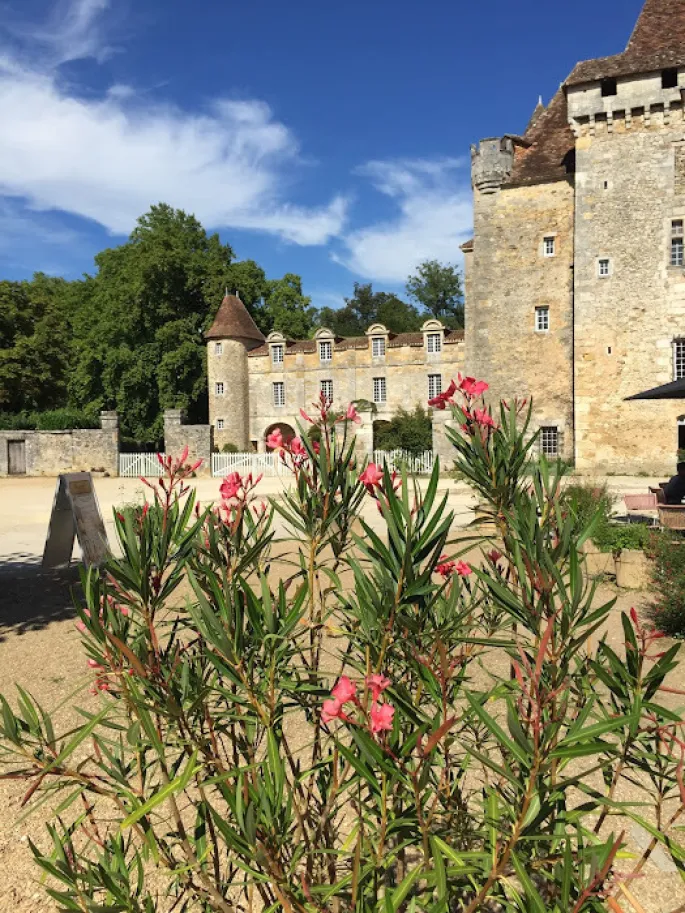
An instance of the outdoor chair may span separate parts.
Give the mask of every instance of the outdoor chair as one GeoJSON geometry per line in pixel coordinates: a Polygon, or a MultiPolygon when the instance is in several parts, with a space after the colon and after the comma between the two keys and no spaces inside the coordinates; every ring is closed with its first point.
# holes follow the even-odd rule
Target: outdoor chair
{"type": "Polygon", "coordinates": [[[681,531],[685,531],[685,505],[660,505],[658,507],[659,521],[662,528],[672,530],[681,531]]]}
{"type": "Polygon", "coordinates": [[[656,495],[658,505],[659,504],[665,504],[665,493],[664,489],[663,484],[656,488],[652,487],[649,488],[649,492],[656,495]]]}
{"type": "Polygon", "coordinates": [[[641,494],[625,494],[624,501],[628,521],[634,520],[637,522],[648,522],[652,524],[656,523],[656,513],[658,506],[658,497],[655,492],[651,491],[649,493],[641,494]]]}

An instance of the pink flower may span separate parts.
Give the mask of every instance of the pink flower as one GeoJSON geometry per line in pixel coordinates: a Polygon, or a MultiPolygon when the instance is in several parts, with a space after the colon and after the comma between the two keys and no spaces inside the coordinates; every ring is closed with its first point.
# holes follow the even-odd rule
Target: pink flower
{"type": "Polygon", "coordinates": [[[312,425],[315,421],[307,414],[303,408],[300,409],[300,414],[303,419],[304,420],[312,425]]]}
{"type": "Polygon", "coordinates": [[[436,572],[444,578],[450,577],[455,573],[456,567],[456,562],[447,560],[447,556],[443,555],[440,559],[440,563],[436,567],[436,572]]]}
{"type": "Polygon", "coordinates": [[[383,471],[379,466],[371,462],[360,475],[360,480],[370,492],[375,486],[378,486],[383,478],[383,471]]]}
{"type": "Polygon", "coordinates": [[[273,450],[282,450],[284,442],[281,430],[277,428],[266,437],[266,445],[273,450]]]}
{"type": "Polygon", "coordinates": [[[298,437],[294,437],[291,441],[289,447],[291,452],[293,456],[300,458],[307,458],[307,452],[303,444],[301,439],[298,437]]]}
{"type": "Polygon", "coordinates": [[[320,448],[320,443],[317,441],[313,441],[312,444],[312,448],[317,455],[320,454],[321,446],[320,448]]]}
{"type": "Polygon", "coordinates": [[[636,609],[633,606],[630,610],[630,616],[632,620],[634,625],[639,628],[639,620],[636,609]]]}
{"type": "Polygon", "coordinates": [[[370,713],[371,723],[371,732],[375,734],[384,731],[391,731],[395,709],[391,704],[374,704],[371,709],[370,713]]]}
{"type": "Polygon", "coordinates": [[[327,699],[323,704],[321,714],[322,721],[325,725],[337,718],[343,718],[342,708],[342,704],[338,701],[334,699],[327,699]]]}
{"type": "Polygon", "coordinates": [[[488,558],[494,563],[496,563],[503,557],[501,552],[493,548],[488,554],[488,558]]]}
{"type": "Polygon", "coordinates": [[[428,405],[441,410],[445,410],[447,404],[452,403],[452,399],[457,389],[456,383],[453,379],[448,388],[443,392],[428,401],[428,405]]]}
{"type": "Polygon", "coordinates": [[[362,420],[355,407],[352,403],[348,407],[345,417],[347,421],[351,421],[357,424],[361,424],[362,420]]]}
{"type": "Polygon", "coordinates": [[[339,702],[341,706],[350,701],[355,699],[357,687],[347,676],[341,676],[340,678],[331,692],[334,699],[339,702]]]}
{"type": "Polygon", "coordinates": [[[391,684],[391,680],[381,674],[376,673],[366,677],[366,686],[370,689],[373,703],[377,702],[380,696],[391,684]]]}
{"type": "Polygon", "coordinates": [[[456,563],[456,573],[460,576],[465,577],[469,576],[474,572],[469,564],[461,560],[456,563]]]}
{"type": "Polygon", "coordinates": [[[104,666],[91,657],[87,661],[87,665],[91,668],[100,670],[104,669],[104,666]]]}
{"type": "Polygon", "coordinates": [[[238,472],[234,472],[225,478],[220,487],[220,491],[221,497],[225,500],[231,500],[236,497],[238,493],[243,486],[242,478],[238,472]]]}
{"type": "Polygon", "coordinates": [[[475,422],[483,427],[488,427],[495,428],[495,423],[489,412],[485,409],[480,409],[476,408],[473,412],[473,418],[475,422]]]}
{"type": "Polygon", "coordinates": [[[461,378],[461,375],[459,375],[460,382],[459,387],[467,396],[474,397],[480,396],[489,389],[489,385],[483,381],[477,381],[472,377],[467,377],[461,378]]]}

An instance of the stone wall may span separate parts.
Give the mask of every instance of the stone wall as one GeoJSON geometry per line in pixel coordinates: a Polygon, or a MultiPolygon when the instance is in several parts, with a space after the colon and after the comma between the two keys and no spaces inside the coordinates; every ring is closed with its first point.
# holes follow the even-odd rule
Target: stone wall
{"type": "Polygon", "coordinates": [[[685,335],[685,274],[682,267],[670,267],[670,236],[672,219],[685,219],[685,192],[675,179],[675,160],[683,142],[683,112],[652,111],[647,120],[644,113],[597,123],[583,129],[577,139],[576,300],[576,352],[575,365],[577,464],[580,469],[634,473],[669,474],[673,471],[678,443],[678,419],[685,411],[685,404],[677,401],[626,402],[626,397],[673,380],[673,341],[685,335]],[[599,277],[598,258],[610,259],[610,276],[599,277]]]}
{"type": "Polygon", "coordinates": [[[212,428],[208,425],[189,425],[183,424],[184,417],[183,410],[166,410],[164,414],[164,450],[167,456],[178,458],[186,446],[189,448],[187,462],[191,463],[199,459],[203,459],[203,464],[197,471],[198,475],[211,474],[212,432],[212,428]]]}
{"type": "Polygon", "coordinates": [[[489,400],[494,404],[501,398],[532,397],[534,403],[533,428],[547,425],[559,427],[562,456],[570,459],[573,455],[572,324],[574,191],[571,183],[565,181],[522,187],[508,186],[498,190],[488,187],[485,193],[476,189],[474,195],[474,251],[468,254],[465,361],[467,373],[490,383],[489,400]],[[536,332],[535,307],[549,307],[549,332],[536,332]],[[543,243],[547,236],[555,239],[555,256],[545,257],[543,243]]]}
{"type": "Polygon", "coordinates": [[[103,412],[101,416],[101,429],[85,430],[47,431],[0,431],[0,476],[7,476],[9,472],[9,442],[23,442],[26,476],[53,476],[68,472],[81,471],[103,471],[113,476],[118,475],[119,435],[117,413],[103,412]]]}

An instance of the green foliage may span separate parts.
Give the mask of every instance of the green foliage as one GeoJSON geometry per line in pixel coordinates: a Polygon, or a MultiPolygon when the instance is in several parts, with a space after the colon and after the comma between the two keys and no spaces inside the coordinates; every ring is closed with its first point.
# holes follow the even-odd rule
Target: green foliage
{"type": "Polygon", "coordinates": [[[84,572],[79,624],[98,702],[76,714],[66,730],[20,686],[12,700],[0,696],[0,775],[25,782],[24,804],[47,817],[47,839],[30,846],[49,893],[63,910],[154,913],[158,908],[223,913],[260,909],[281,913],[531,913],[604,913],[622,883],[635,878],[659,844],[683,873],[685,852],[669,832],[685,810],[681,788],[683,720],[660,703],[665,680],[676,670],[678,645],[659,652],[654,630],[623,614],[617,652],[603,634],[612,609],[584,574],[580,546],[592,534],[593,516],[584,529],[563,498],[563,464],[535,460],[529,406],[502,404],[495,418],[467,395],[452,417],[465,432],[451,432],[459,472],[476,492],[488,530],[452,540],[454,519],[436,467],[427,485],[356,464],[352,422],[323,406],[317,412],[318,447],[304,431],[281,451],[293,483],[271,506],[259,504],[254,479],[233,474],[223,481],[217,509],[200,509],[190,488],[186,453],[165,462],[166,477],[153,485],[151,503],[114,514],[117,549],[105,568],[84,572]],[[627,819],[655,838],[637,859],[623,848],[627,819]],[[483,554],[472,566],[460,559],[474,546],[483,554]],[[274,513],[288,541],[274,539],[274,513]],[[372,523],[360,516],[365,498],[370,500],[372,523]]]}
{"type": "Polygon", "coordinates": [[[645,523],[629,523],[625,524],[607,523],[599,523],[593,536],[594,542],[601,552],[617,554],[624,550],[644,550],[649,544],[652,528],[645,523]]]}
{"type": "Polygon", "coordinates": [[[423,319],[416,308],[400,299],[395,295],[383,292],[374,292],[371,284],[354,283],[354,297],[345,299],[345,305],[341,308],[324,308],[319,311],[317,317],[318,325],[327,327],[338,336],[363,336],[372,324],[381,323],[390,331],[396,333],[414,332],[420,329],[423,319]]]}
{"type": "Polygon", "coordinates": [[[13,414],[0,414],[0,430],[40,430],[51,431],[77,429],[93,429],[100,428],[100,419],[98,414],[73,409],[64,408],[40,412],[24,412],[13,414]]]}
{"type": "Polygon", "coordinates": [[[421,454],[428,450],[432,450],[432,425],[430,413],[421,406],[417,406],[411,413],[401,407],[389,422],[378,421],[374,425],[374,449],[390,451],[400,449],[413,454],[421,454]]]}
{"type": "Polygon", "coordinates": [[[262,332],[266,335],[272,331],[281,332],[286,338],[299,339],[308,338],[315,325],[315,312],[311,305],[311,299],[303,294],[301,277],[288,272],[282,279],[267,282],[264,294],[264,305],[256,312],[256,318],[262,332]]]}
{"type": "Polygon", "coordinates": [[[221,449],[221,452],[226,453],[236,453],[240,451],[237,445],[233,443],[225,443],[221,449]]]}
{"type": "Polygon", "coordinates": [[[464,321],[463,289],[461,275],[456,267],[450,264],[442,264],[433,259],[420,264],[415,275],[408,278],[406,286],[408,295],[423,306],[429,314],[445,323],[449,328],[463,328],[464,321]]]}
{"type": "Polygon", "coordinates": [[[652,601],[645,607],[645,611],[659,629],[671,636],[681,638],[685,637],[685,540],[681,535],[663,530],[652,534],[649,550],[651,560],[651,589],[652,601]]]}

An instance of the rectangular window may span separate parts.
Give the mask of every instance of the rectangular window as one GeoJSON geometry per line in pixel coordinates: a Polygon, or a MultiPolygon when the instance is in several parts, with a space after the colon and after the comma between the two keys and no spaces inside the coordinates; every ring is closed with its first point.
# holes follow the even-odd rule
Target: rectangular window
{"type": "Polygon", "coordinates": [[[685,378],[685,339],[679,339],[674,341],[673,346],[673,374],[674,380],[679,380],[685,378]]]}
{"type": "Polygon", "coordinates": [[[321,393],[329,403],[333,401],[333,380],[322,380],[320,383],[320,391],[321,393]]]}
{"type": "Polygon", "coordinates": [[[216,420],[216,429],[219,430],[224,430],[224,419],[220,418],[216,420]]]}
{"type": "Polygon", "coordinates": [[[439,333],[428,333],[426,343],[428,354],[433,354],[441,352],[442,348],[442,335],[439,333]]]}
{"type": "Polygon", "coordinates": [[[439,374],[428,375],[428,400],[433,399],[442,393],[442,376],[439,374]]]}
{"type": "Polygon", "coordinates": [[[285,386],[284,382],[273,382],[273,403],[275,407],[285,407],[285,386]]]}
{"type": "Polygon", "coordinates": [[[215,394],[218,395],[223,395],[224,393],[224,383],[222,382],[217,382],[215,385],[215,394]]]}
{"type": "Polygon", "coordinates": [[[662,71],[662,89],[675,88],[678,86],[678,72],[677,68],[667,68],[662,71]]]}
{"type": "Polygon", "coordinates": [[[600,259],[598,262],[598,277],[603,278],[609,277],[610,273],[610,259],[600,259]]]}
{"type": "Polygon", "coordinates": [[[319,349],[320,361],[323,363],[328,363],[332,361],[332,341],[323,341],[319,343],[319,349]]]}
{"type": "Polygon", "coordinates": [[[609,97],[617,95],[617,78],[606,78],[601,81],[601,93],[602,97],[609,97]]]}
{"type": "Polygon", "coordinates": [[[537,332],[548,332],[550,327],[549,318],[549,307],[547,306],[535,307],[535,328],[537,332]]]}
{"type": "Polygon", "coordinates": [[[218,356],[222,355],[223,351],[223,346],[221,342],[216,342],[214,348],[214,354],[218,356]]]}
{"type": "Polygon", "coordinates": [[[372,357],[377,358],[385,356],[386,352],[386,341],[384,337],[374,337],[372,340],[372,357]]]}
{"type": "Polygon", "coordinates": [[[555,237],[551,236],[549,237],[545,237],[543,243],[543,252],[545,257],[554,257],[556,252],[556,248],[555,237]]]}
{"type": "Polygon", "coordinates": [[[671,224],[671,245],[670,262],[672,266],[682,267],[685,261],[684,252],[685,239],[684,230],[684,225],[683,220],[673,220],[671,224]]]}
{"type": "Polygon", "coordinates": [[[559,450],[559,434],[557,426],[548,426],[540,428],[540,447],[541,451],[544,455],[554,457],[558,456],[559,450]]]}
{"type": "Polygon", "coordinates": [[[272,345],[271,349],[272,359],[272,365],[278,365],[283,364],[284,358],[284,347],[281,343],[277,345],[272,345]]]}
{"type": "Polygon", "coordinates": [[[382,404],[386,403],[386,378],[384,377],[373,378],[373,402],[377,404],[382,404]]]}

